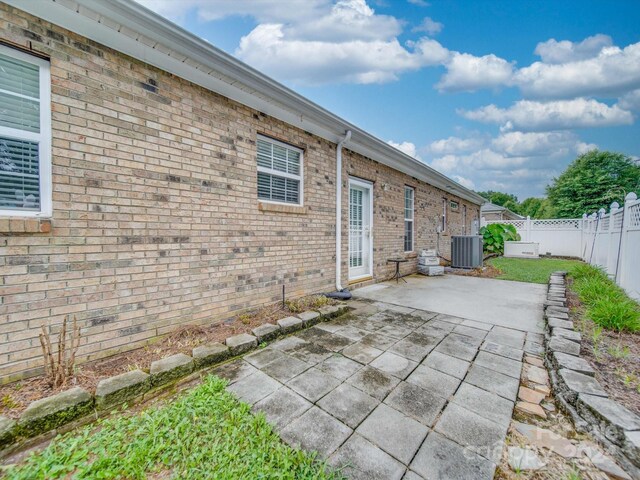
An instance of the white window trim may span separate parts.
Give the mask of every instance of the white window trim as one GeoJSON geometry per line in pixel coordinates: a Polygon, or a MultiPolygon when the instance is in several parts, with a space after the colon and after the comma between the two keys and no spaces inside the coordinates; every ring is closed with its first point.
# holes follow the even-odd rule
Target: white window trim
{"type": "Polygon", "coordinates": [[[30,63],[39,67],[40,102],[40,132],[36,133],[0,126],[0,135],[17,140],[38,141],[40,202],[40,211],[29,211],[9,209],[0,209],[0,216],[21,217],[42,217],[46,218],[52,216],[52,173],[51,150],[51,93],[50,62],[43,59],[4,45],[0,45],[0,53],[30,63]]]}
{"type": "MultiPolygon", "coordinates": [[[[300,171],[299,175],[296,175],[281,171],[259,166],[257,166],[257,171],[271,175],[287,178],[299,181],[299,203],[284,202],[265,199],[258,197],[258,201],[260,202],[279,205],[292,206],[304,206],[304,150],[289,144],[277,140],[270,137],[258,134],[256,139],[265,141],[292,150],[298,151],[300,154],[300,171]]],[[[256,163],[257,161],[257,150],[256,152],[256,163]]]]}
{"type": "Polygon", "coordinates": [[[447,230],[447,208],[448,200],[445,198],[443,198],[443,203],[442,222],[442,226],[441,224],[442,229],[441,233],[445,233],[447,230]]]}
{"type": "MultiPolygon", "coordinates": [[[[403,232],[403,247],[404,253],[411,253],[415,251],[415,188],[405,185],[404,194],[404,200],[405,204],[404,213],[404,222],[410,221],[412,223],[411,236],[411,250],[404,250],[405,247],[404,234],[403,232]],[[412,192],[412,208],[411,210],[412,214],[412,218],[406,218],[406,194],[407,190],[412,192]]],[[[405,226],[403,222],[403,229],[405,226]]]]}

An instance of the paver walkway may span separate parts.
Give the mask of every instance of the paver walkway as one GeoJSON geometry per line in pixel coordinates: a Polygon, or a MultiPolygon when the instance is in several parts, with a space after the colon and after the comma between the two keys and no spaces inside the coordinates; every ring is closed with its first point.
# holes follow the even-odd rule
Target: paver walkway
{"type": "Polygon", "coordinates": [[[243,358],[219,367],[215,373],[230,380],[229,388],[257,411],[263,411],[285,441],[294,446],[317,452],[332,465],[344,468],[343,473],[353,479],[437,479],[441,478],[474,479],[492,478],[501,454],[518,389],[524,348],[535,348],[542,340],[540,335],[452,316],[381,303],[353,301],[354,313],[289,336],[243,358]]]}

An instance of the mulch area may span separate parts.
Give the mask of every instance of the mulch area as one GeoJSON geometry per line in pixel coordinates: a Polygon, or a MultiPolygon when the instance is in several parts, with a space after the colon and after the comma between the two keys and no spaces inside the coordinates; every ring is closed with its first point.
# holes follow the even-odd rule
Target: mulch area
{"type": "Polygon", "coordinates": [[[502,271],[487,263],[483,267],[474,269],[463,269],[457,268],[447,272],[456,275],[477,277],[486,278],[495,278],[502,274],[502,271]]]}
{"type": "Polygon", "coordinates": [[[596,371],[596,377],[610,396],[610,397],[634,412],[640,414],[640,333],[616,332],[603,329],[599,336],[596,324],[586,317],[584,310],[577,295],[570,288],[567,289],[568,305],[570,309],[569,315],[582,334],[581,354],[593,367],[596,371]]]}
{"type": "Polygon", "coordinates": [[[51,387],[47,378],[40,376],[0,386],[0,415],[11,418],[18,418],[31,402],[47,397],[76,386],[80,386],[91,393],[95,392],[99,380],[137,369],[148,371],[152,362],[161,358],[180,353],[191,355],[192,349],[199,345],[212,342],[223,342],[227,337],[243,333],[248,333],[254,328],[265,323],[273,323],[282,318],[310,309],[338,303],[325,297],[309,296],[288,303],[284,306],[280,303],[265,307],[238,316],[229,321],[208,325],[186,325],[179,327],[168,335],[141,348],[117,354],[107,358],[90,362],[77,366],[75,376],[69,379],[66,384],[56,389],[51,387]]]}

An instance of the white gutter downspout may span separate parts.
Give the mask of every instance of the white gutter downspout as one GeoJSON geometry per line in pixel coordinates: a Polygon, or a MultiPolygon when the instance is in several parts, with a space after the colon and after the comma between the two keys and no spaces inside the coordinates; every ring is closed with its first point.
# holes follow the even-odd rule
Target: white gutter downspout
{"type": "Polygon", "coordinates": [[[342,150],[343,146],[351,137],[351,130],[348,130],[342,140],[337,144],[336,163],[336,282],[336,289],[339,293],[342,289],[341,282],[341,218],[342,208],[341,204],[342,194],[342,150]]]}

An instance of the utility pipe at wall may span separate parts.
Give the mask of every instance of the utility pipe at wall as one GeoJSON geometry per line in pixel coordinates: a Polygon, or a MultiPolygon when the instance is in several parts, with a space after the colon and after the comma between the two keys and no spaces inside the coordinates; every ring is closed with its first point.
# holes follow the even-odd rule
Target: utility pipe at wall
{"type": "Polygon", "coordinates": [[[336,163],[336,280],[335,278],[336,289],[339,293],[342,289],[341,280],[341,236],[342,208],[341,204],[342,194],[342,150],[343,146],[351,137],[351,130],[348,130],[342,140],[337,144],[336,163]]]}

